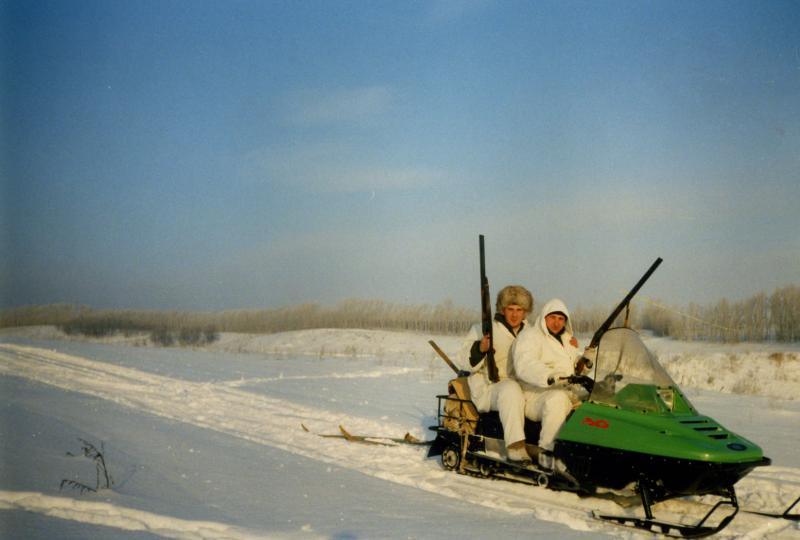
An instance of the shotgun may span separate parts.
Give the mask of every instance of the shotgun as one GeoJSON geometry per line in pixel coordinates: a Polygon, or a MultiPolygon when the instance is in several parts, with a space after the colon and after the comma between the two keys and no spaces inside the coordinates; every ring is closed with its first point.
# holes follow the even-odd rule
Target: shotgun
{"type": "MultiPolygon", "coordinates": [[[[593,348],[597,346],[602,335],[609,329],[623,309],[627,307],[634,296],[655,271],[664,259],[658,257],[650,267],[614,310],[601,326],[597,330],[594,334],[588,347],[586,348],[593,348]]],[[[579,374],[583,371],[584,367],[588,368],[592,368],[592,362],[589,358],[582,357],[577,361],[574,373],[579,374]]]]}
{"type": "Polygon", "coordinates": [[[489,347],[486,353],[485,360],[490,381],[495,382],[499,382],[499,375],[494,356],[491,305],[490,300],[489,283],[486,275],[485,264],[485,259],[484,236],[479,234],[480,277],[481,285],[482,335],[489,335],[489,347]]]}

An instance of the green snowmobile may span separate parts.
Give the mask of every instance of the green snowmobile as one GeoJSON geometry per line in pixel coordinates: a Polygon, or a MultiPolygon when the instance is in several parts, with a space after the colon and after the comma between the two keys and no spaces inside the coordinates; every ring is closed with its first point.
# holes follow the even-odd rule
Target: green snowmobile
{"type": "MultiPolygon", "coordinates": [[[[428,456],[440,456],[444,468],[481,476],[498,476],[552,488],[594,495],[601,491],[610,492],[635,490],[641,502],[645,517],[613,516],[595,513],[595,518],[671,536],[696,537],[714,534],[726,526],[740,510],[733,485],[756,467],[769,465],[771,461],[756,444],[728,430],[712,419],[698,412],[644,344],[636,331],[626,327],[609,328],[634,295],[661,262],[659,258],[593,337],[591,346],[596,350],[592,377],[575,376],[568,382],[584,384],[590,396],[573,411],[559,432],[553,452],[567,470],[548,470],[533,464],[523,465],[507,460],[500,421],[496,412],[478,414],[473,405],[463,393],[464,379],[451,381],[449,395],[439,396],[438,425],[431,427],[437,434],[428,456]],[[677,497],[713,494],[721,499],[697,524],[670,523],[654,518],[652,503],[677,497]]],[[[526,424],[526,441],[535,446],[540,424],[528,420],[526,424]]],[[[798,519],[788,514],[796,502],[780,517],[798,519]]]]}

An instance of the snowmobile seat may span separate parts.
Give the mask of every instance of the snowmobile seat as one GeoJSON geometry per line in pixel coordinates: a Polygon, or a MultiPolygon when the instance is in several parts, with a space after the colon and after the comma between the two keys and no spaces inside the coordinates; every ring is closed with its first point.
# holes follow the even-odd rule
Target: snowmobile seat
{"type": "MultiPolygon", "coordinates": [[[[488,411],[480,414],[476,430],[477,434],[498,439],[503,439],[504,433],[498,411],[488,411]]],[[[525,435],[527,443],[536,444],[538,441],[541,428],[541,423],[525,418],[525,435]]]]}
{"type": "Polygon", "coordinates": [[[480,414],[477,429],[477,433],[484,436],[493,438],[502,439],[503,437],[503,428],[497,411],[488,411],[480,414]]]}
{"type": "MultiPolygon", "coordinates": [[[[440,400],[439,420],[441,426],[449,431],[466,434],[474,434],[497,439],[503,439],[504,430],[497,411],[479,413],[471,398],[467,377],[458,377],[448,382],[448,394],[444,396],[438,396],[440,400]]],[[[540,422],[536,422],[526,419],[525,424],[526,442],[537,444],[541,427],[540,422]]]]}

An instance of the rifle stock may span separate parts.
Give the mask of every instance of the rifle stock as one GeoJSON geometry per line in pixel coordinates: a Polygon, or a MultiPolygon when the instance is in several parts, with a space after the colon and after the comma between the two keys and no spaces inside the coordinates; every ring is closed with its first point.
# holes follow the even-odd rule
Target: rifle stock
{"type": "Polygon", "coordinates": [[[481,288],[482,335],[489,335],[489,348],[486,354],[485,360],[487,368],[488,376],[491,382],[499,382],[499,375],[494,356],[492,320],[489,285],[485,269],[485,259],[484,236],[479,234],[480,277],[481,288]]]}

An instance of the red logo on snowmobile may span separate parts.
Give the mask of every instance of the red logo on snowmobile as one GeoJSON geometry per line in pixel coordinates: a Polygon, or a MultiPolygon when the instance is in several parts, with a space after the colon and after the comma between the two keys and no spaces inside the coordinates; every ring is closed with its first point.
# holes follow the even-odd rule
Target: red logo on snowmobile
{"type": "Polygon", "coordinates": [[[595,420],[587,416],[582,420],[582,424],[592,427],[596,427],[602,429],[606,429],[609,427],[609,423],[605,419],[601,419],[595,420]]]}

